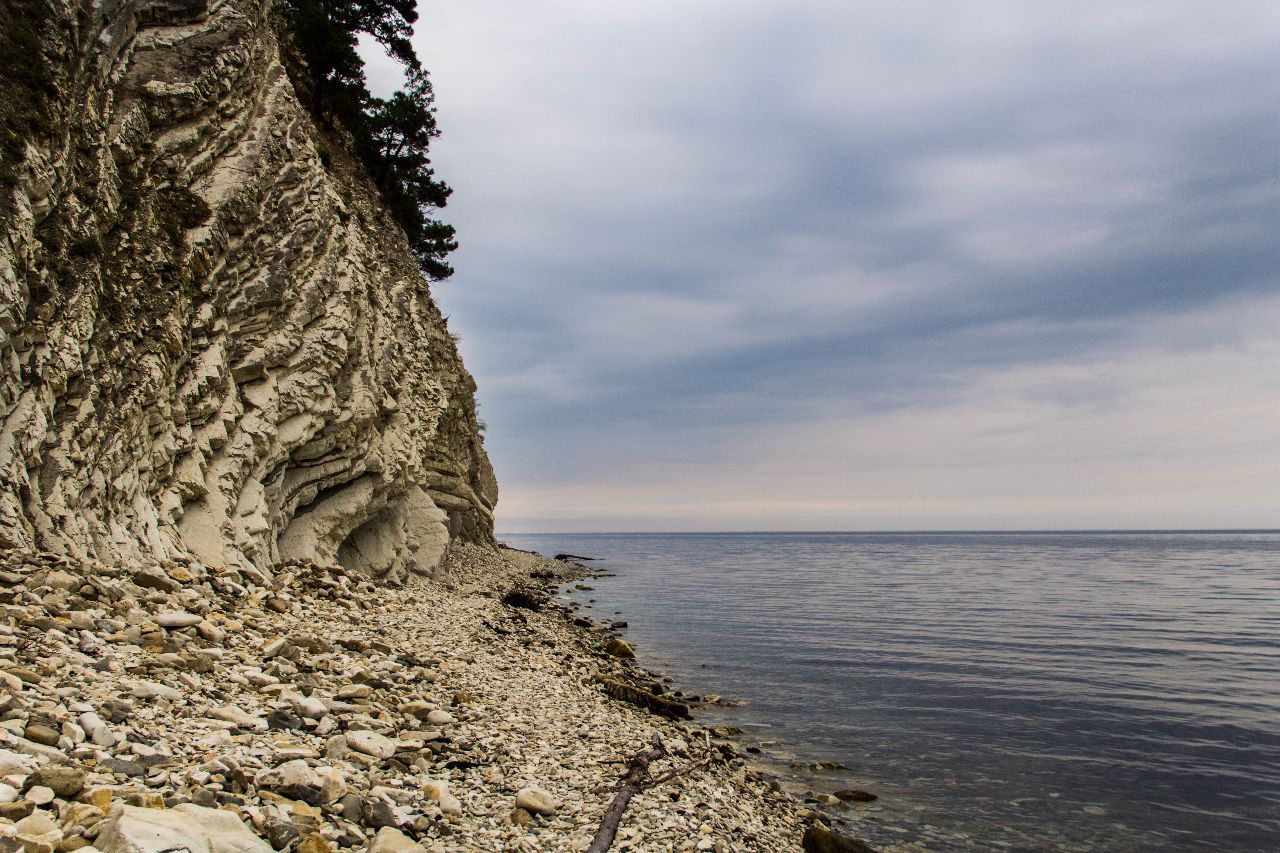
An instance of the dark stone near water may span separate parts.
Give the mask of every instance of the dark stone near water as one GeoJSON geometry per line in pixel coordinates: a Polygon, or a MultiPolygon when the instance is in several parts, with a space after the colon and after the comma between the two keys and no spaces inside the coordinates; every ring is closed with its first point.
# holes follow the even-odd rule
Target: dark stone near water
{"type": "Polygon", "coordinates": [[[596,675],[594,680],[601,684],[605,693],[611,697],[646,709],[658,715],[673,719],[685,719],[690,717],[690,710],[687,705],[663,696],[659,696],[617,679],[596,675]]]}
{"type": "Polygon", "coordinates": [[[709,730],[713,736],[721,738],[727,738],[741,735],[743,731],[741,728],[734,726],[710,726],[709,730]]]}
{"type": "Polygon", "coordinates": [[[619,638],[614,638],[605,645],[604,651],[611,656],[622,659],[635,659],[636,655],[631,646],[626,641],[619,638]]]}
{"type": "Polygon", "coordinates": [[[533,591],[521,589],[513,589],[503,595],[502,602],[507,606],[535,611],[541,610],[545,603],[545,597],[533,591]]]}
{"type": "Polygon", "coordinates": [[[870,802],[878,799],[878,795],[864,790],[856,789],[836,790],[833,795],[838,799],[845,802],[870,802]]]}
{"type": "Polygon", "coordinates": [[[874,848],[862,841],[841,836],[818,823],[814,823],[808,827],[802,839],[802,849],[807,853],[877,853],[874,848]]]}
{"type": "Polygon", "coordinates": [[[837,762],[825,761],[812,763],[808,766],[810,771],[817,772],[825,771],[848,770],[846,766],[837,762]]]}

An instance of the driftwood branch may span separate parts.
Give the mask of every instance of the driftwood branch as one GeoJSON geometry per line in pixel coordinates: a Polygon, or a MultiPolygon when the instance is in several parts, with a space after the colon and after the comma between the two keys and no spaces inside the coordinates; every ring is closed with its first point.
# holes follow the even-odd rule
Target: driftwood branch
{"type": "Polygon", "coordinates": [[[678,776],[684,775],[709,764],[711,760],[710,756],[690,763],[681,767],[674,768],[652,779],[650,786],[656,786],[678,776]]]}
{"type": "Polygon", "coordinates": [[[628,771],[619,784],[618,790],[603,817],[599,828],[587,853],[606,853],[615,839],[621,820],[630,801],[635,794],[646,788],[658,785],[710,763],[711,755],[683,766],[671,769],[655,777],[649,775],[649,764],[669,754],[656,736],[653,747],[634,756],[628,762],[628,771]]]}

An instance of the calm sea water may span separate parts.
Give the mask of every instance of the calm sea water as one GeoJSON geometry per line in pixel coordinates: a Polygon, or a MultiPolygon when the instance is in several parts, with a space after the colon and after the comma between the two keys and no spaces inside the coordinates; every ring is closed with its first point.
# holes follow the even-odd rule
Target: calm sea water
{"type": "Polygon", "coordinates": [[[890,534],[514,535],[504,539],[514,547],[601,557],[594,567],[617,575],[592,581],[593,591],[573,593],[588,614],[630,621],[626,634],[647,662],[676,677],[677,687],[748,699],[746,708],[714,712],[710,721],[741,726],[795,786],[826,792],[853,785],[877,791],[880,801],[845,811],[849,831],[880,845],[911,842],[930,850],[1280,850],[1280,533],[890,534]],[[814,761],[838,761],[849,770],[814,774],[802,766],[814,761]]]}

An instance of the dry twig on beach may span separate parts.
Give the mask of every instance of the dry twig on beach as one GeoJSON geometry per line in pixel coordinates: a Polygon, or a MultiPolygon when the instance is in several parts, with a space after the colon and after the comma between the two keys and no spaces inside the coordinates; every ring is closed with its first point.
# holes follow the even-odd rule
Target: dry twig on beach
{"type": "Polygon", "coordinates": [[[680,767],[673,768],[655,777],[649,774],[649,764],[669,754],[659,738],[655,736],[652,748],[634,755],[628,762],[629,769],[619,784],[619,789],[603,816],[600,826],[587,853],[606,853],[613,843],[621,820],[632,797],[645,788],[657,786],[678,776],[684,775],[710,763],[712,756],[709,738],[705,734],[708,756],[680,767]]]}

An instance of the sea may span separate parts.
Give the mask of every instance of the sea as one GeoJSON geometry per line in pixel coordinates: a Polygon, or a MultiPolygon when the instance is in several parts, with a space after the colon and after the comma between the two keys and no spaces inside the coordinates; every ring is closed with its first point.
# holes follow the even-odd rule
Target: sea
{"type": "Polygon", "coordinates": [[[856,788],[878,794],[875,802],[828,808],[844,831],[876,846],[939,851],[1280,851],[1280,531],[1189,532],[584,534],[530,534],[499,537],[514,548],[599,558],[586,564],[606,575],[563,590],[561,599],[594,619],[628,622],[623,632],[645,665],[668,675],[672,690],[744,701],[742,706],[697,712],[704,725],[734,726],[759,767],[799,797],[856,788]],[[841,769],[812,769],[822,761],[841,769]]]}

